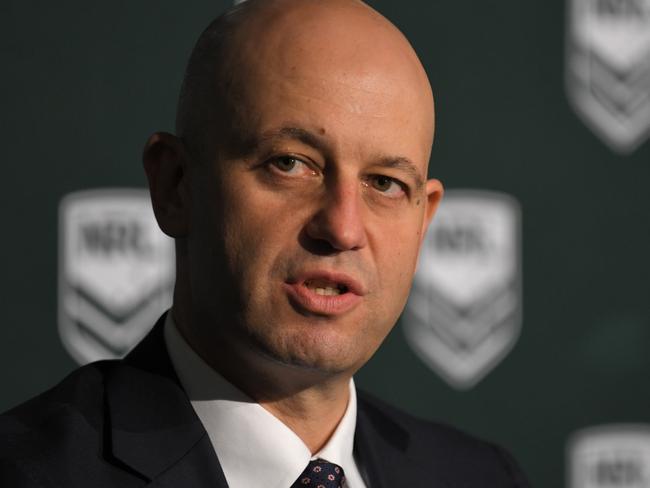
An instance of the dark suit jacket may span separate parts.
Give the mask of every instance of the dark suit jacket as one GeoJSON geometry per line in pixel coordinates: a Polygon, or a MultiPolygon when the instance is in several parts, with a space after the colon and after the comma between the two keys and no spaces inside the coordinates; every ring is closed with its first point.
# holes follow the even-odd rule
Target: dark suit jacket
{"type": "MultiPolygon", "coordinates": [[[[178,381],[165,347],[162,318],[148,336],[123,360],[92,363],[77,370],[52,389],[0,416],[0,487],[18,487],[102,488],[107,487],[194,487],[227,488],[226,481],[207,434],[178,381]]],[[[368,476],[370,488],[410,487],[447,488],[501,488],[528,487],[527,483],[511,457],[500,448],[473,438],[448,427],[416,419],[359,392],[355,449],[368,476]]]]}

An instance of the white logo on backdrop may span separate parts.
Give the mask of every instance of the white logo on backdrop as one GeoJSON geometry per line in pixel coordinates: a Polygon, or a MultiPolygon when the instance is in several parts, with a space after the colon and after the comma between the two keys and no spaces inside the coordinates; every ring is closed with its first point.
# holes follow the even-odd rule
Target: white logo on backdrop
{"type": "Polygon", "coordinates": [[[175,272],[173,240],[163,234],[157,226],[147,190],[137,189],[101,189],[78,192],[68,195],[61,201],[59,212],[59,331],[63,344],[76,361],[82,364],[95,360],[122,357],[147,333],[161,313],[170,306],[175,272]]]}
{"type": "Polygon", "coordinates": [[[570,0],[567,39],[566,68],[566,79],[568,95],[577,112],[599,137],[615,150],[622,152],[631,152],[650,135],[650,0],[570,0]]]}
{"type": "Polygon", "coordinates": [[[575,434],[569,442],[567,453],[568,479],[568,488],[650,488],[650,425],[612,425],[589,428],[575,434]]]}
{"type": "Polygon", "coordinates": [[[474,386],[509,352],[518,337],[522,320],[520,245],[520,209],[515,199],[504,194],[480,190],[448,190],[424,239],[418,267],[409,299],[402,318],[403,328],[408,342],[415,353],[428,365],[454,387],[464,389],[474,386]]]}

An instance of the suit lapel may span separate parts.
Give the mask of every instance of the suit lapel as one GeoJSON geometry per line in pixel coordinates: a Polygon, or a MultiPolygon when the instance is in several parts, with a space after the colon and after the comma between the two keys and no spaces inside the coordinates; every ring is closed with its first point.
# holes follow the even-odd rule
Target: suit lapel
{"type": "Polygon", "coordinates": [[[149,487],[154,488],[228,488],[223,472],[218,462],[211,443],[208,436],[204,435],[178,462],[173,463],[168,469],[164,471],[153,480],[149,487]]]}
{"type": "Polygon", "coordinates": [[[438,470],[431,466],[425,466],[415,461],[409,453],[411,434],[403,426],[366,401],[363,393],[359,392],[357,423],[355,434],[355,451],[366,474],[369,488],[390,488],[399,486],[437,488],[452,488],[449,484],[437,477],[438,470]]]}
{"type": "Polygon", "coordinates": [[[194,411],[178,380],[166,350],[163,334],[164,315],[148,335],[125,359],[106,373],[106,413],[104,433],[104,456],[144,480],[153,481],[151,486],[228,487],[215,453],[204,428],[194,411]]]}

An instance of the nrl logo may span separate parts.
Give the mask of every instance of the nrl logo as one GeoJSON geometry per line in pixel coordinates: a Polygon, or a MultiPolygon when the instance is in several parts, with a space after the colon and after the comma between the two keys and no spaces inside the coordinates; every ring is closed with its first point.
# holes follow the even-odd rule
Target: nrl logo
{"type": "Polygon", "coordinates": [[[577,112],[592,130],[611,147],[620,152],[631,152],[650,136],[650,0],[570,0],[567,38],[566,69],[566,84],[569,98],[577,112]]]}
{"type": "Polygon", "coordinates": [[[418,268],[402,319],[403,328],[407,341],[418,356],[452,386],[461,389],[471,388],[487,374],[512,348],[518,337],[522,320],[520,246],[520,209],[515,199],[504,194],[477,190],[448,190],[423,241],[418,268]]]}
{"type": "Polygon", "coordinates": [[[97,360],[122,357],[146,334],[163,311],[170,306],[175,272],[173,240],[164,235],[157,226],[147,190],[137,189],[83,191],[67,195],[61,202],[59,210],[59,331],[63,344],[74,359],[81,364],[97,360]]]}
{"type": "Polygon", "coordinates": [[[573,436],[569,443],[567,452],[569,488],[650,488],[650,425],[613,425],[589,428],[579,432],[573,436]]]}

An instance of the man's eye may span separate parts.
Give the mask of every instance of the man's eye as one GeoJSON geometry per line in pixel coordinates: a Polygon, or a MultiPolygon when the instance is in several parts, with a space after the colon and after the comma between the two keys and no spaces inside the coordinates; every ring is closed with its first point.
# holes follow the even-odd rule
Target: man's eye
{"type": "Polygon", "coordinates": [[[281,172],[290,175],[297,175],[302,174],[308,172],[313,173],[313,171],[308,167],[306,163],[297,158],[288,156],[274,158],[270,163],[281,172]]]}
{"type": "Polygon", "coordinates": [[[370,183],[373,188],[389,196],[395,197],[401,195],[404,191],[403,187],[398,180],[384,175],[374,175],[370,177],[370,183]]]}

